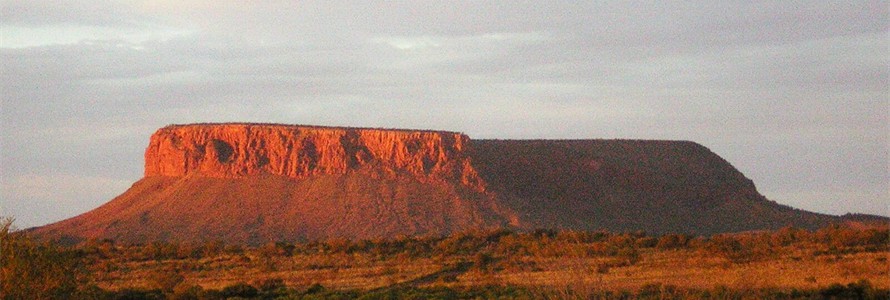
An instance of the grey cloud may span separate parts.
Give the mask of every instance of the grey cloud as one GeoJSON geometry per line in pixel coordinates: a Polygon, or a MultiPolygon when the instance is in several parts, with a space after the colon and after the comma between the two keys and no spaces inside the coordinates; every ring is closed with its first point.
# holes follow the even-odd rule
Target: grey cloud
{"type": "Polygon", "coordinates": [[[21,1],[11,0],[2,0],[0,4],[0,24],[22,26],[59,26],[63,25],[76,26],[101,26],[105,27],[118,26],[134,27],[147,25],[147,16],[132,9],[133,6],[119,1],[89,0],[72,0],[58,1],[36,0],[21,1]]]}
{"type": "MultiPolygon", "coordinates": [[[[882,2],[704,2],[675,4],[614,1],[593,3],[557,2],[370,2],[228,3],[188,1],[150,6],[143,3],[87,4],[63,12],[43,2],[3,4],[3,23],[32,28],[51,26],[164,26],[190,33],[140,41],[97,36],[72,44],[0,50],[3,133],[0,176],[6,183],[22,178],[46,178],[55,173],[83,177],[86,185],[135,180],[140,176],[142,151],[152,130],[170,123],[245,121],[460,130],[478,138],[634,138],[694,140],[708,146],[747,173],[769,197],[780,194],[787,203],[810,203],[802,208],[826,211],[837,195],[857,195],[844,188],[860,187],[862,199],[852,199],[850,211],[870,209],[886,187],[887,135],[886,87],[888,83],[887,5],[882,2]],[[14,5],[16,11],[31,11],[6,18],[14,5]]],[[[2,207],[31,200],[3,193],[2,207]]],[[[31,226],[59,219],[60,214],[32,218],[31,226]]],[[[55,197],[80,197],[78,193],[59,191],[55,197]]],[[[90,205],[71,207],[84,212],[90,205]]]]}

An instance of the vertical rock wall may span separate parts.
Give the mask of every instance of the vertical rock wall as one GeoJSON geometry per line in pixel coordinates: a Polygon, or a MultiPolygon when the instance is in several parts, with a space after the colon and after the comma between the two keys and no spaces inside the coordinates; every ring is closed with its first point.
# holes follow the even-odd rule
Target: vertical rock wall
{"type": "Polygon", "coordinates": [[[407,174],[415,176],[422,181],[458,181],[467,186],[480,190],[485,189],[465,151],[470,141],[466,135],[451,132],[395,130],[278,125],[268,124],[195,124],[191,125],[172,125],[160,129],[152,136],[145,154],[145,176],[181,176],[190,175],[228,178],[266,174],[298,178],[326,174],[344,174],[351,171],[366,170],[384,176],[407,174]]]}

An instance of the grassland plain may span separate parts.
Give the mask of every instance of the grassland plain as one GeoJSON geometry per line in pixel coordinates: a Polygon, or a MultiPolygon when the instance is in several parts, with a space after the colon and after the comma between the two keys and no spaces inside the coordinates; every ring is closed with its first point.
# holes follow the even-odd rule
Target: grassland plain
{"type": "MultiPolygon", "coordinates": [[[[69,246],[44,245],[34,242],[11,244],[10,240],[28,240],[19,231],[4,232],[3,299],[16,299],[17,289],[49,291],[50,298],[120,299],[125,298],[221,299],[233,297],[270,299],[333,298],[576,298],[820,298],[836,296],[886,299],[890,290],[888,228],[857,228],[833,226],[814,231],[787,228],[776,231],[716,235],[708,237],[681,235],[648,236],[641,232],[629,233],[560,231],[541,230],[532,232],[491,231],[465,232],[442,237],[403,237],[392,239],[350,241],[341,239],[292,243],[276,242],[253,246],[227,245],[217,242],[194,244],[157,242],[139,245],[121,245],[109,240],[91,241],[69,246]],[[81,266],[70,273],[77,274],[77,286],[55,291],[51,288],[30,286],[43,284],[50,275],[30,276],[41,279],[15,285],[16,261],[27,260],[27,252],[10,251],[9,245],[32,246],[43,251],[58,251],[57,261],[75,260],[81,266]]],[[[27,268],[40,268],[39,262],[31,261],[27,268]]]]}

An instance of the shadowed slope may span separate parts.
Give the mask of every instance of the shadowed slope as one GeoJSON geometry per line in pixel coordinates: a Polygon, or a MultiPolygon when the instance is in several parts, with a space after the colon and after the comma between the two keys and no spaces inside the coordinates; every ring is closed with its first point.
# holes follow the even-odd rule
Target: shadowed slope
{"type": "Polygon", "coordinates": [[[757,192],[753,183],[724,160],[704,147],[692,142],[670,141],[598,140],[538,140],[534,141],[482,140],[473,142],[474,164],[491,191],[498,194],[506,206],[518,212],[521,219],[529,221],[531,226],[579,229],[640,230],[657,233],[672,232],[709,234],[714,233],[777,228],[789,225],[808,228],[823,226],[837,218],[797,210],[769,201],[757,192]]]}

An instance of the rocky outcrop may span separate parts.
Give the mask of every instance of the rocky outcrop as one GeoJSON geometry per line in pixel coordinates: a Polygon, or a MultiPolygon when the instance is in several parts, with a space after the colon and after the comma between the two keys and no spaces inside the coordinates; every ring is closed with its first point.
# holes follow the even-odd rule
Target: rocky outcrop
{"type": "Polygon", "coordinates": [[[191,125],[172,125],[160,129],[152,135],[145,156],[145,176],[169,176],[173,177],[189,175],[220,178],[233,178],[265,174],[277,175],[294,178],[305,178],[315,175],[341,175],[353,171],[364,170],[380,176],[394,176],[400,174],[407,174],[423,181],[434,182],[446,182],[455,181],[481,191],[484,187],[472,165],[466,151],[469,141],[467,136],[459,133],[438,131],[420,131],[258,124],[195,124],[191,125]]]}
{"type": "Polygon", "coordinates": [[[684,141],[595,140],[472,140],[463,134],[451,132],[300,126],[265,124],[195,124],[166,126],[153,134],[145,154],[145,177],[115,199],[87,213],[33,230],[34,235],[72,240],[109,238],[123,242],[141,243],[159,240],[197,241],[212,240],[241,243],[333,238],[365,239],[406,235],[437,235],[478,229],[505,228],[524,230],[539,228],[704,234],[780,228],[786,226],[813,228],[850,219],[801,211],[770,201],[758,193],[752,181],[723,159],[702,145],[684,141]]]}

